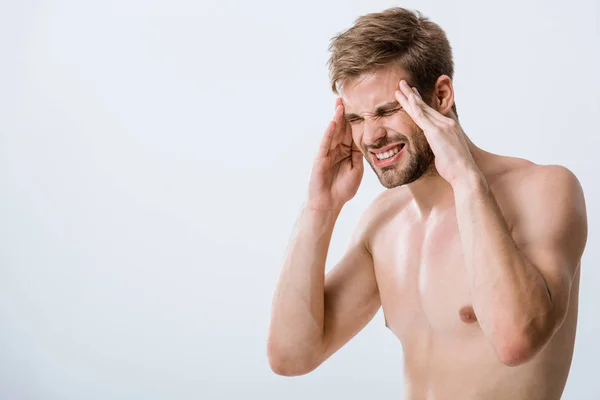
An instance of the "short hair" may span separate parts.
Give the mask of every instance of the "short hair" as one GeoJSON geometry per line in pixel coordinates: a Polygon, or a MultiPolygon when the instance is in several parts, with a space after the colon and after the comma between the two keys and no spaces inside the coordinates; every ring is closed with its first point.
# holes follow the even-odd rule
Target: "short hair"
{"type": "MultiPolygon", "coordinates": [[[[453,79],[454,69],[451,46],[444,31],[439,26],[417,11],[396,7],[381,12],[367,14],[358,18],[352,27],[332,38],[329,47],[331,54],[328,62],[330,75],[331,89],[337,94],[345,81],[390,65],[397,64],[408,72],[413,84],[429,103],[435,84],[440,75],[446,75],[453,79]]],[[[451,109],[457,114],[455,103],[451,109]]]]}

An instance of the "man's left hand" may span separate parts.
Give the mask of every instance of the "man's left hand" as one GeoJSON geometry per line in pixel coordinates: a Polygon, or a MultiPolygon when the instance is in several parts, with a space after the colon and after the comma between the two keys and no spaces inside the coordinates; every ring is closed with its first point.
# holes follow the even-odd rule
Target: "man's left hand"
{"type": "Polygon", "coordinates": [[[403,108],[422,130],[435,156],[435,166],[440,175],[453,186],[458,182],[481,174],[468,147],[465,134],[458,122],[443,115],[425,103],[416,88],[411,88],[405,80],[401,80],[399,84],[399,90],[395,92],[395,97],[403,108]]]}

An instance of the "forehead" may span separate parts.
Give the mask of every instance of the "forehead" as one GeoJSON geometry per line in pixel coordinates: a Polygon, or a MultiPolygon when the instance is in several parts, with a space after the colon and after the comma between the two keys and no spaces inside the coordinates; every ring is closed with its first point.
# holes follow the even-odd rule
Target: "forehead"
{"type": "Polygon", "coordinates": [[[344,83],[340,94],[344,104],[346,113],[356,113],[371,112],[375,109],[377,105],[395,100],[394,94],[398,87],[400,80],[409,78],[409,74],[401,68],[397,66],[392,66],[362,74],[360,76],[348,79],[344,83]]]}

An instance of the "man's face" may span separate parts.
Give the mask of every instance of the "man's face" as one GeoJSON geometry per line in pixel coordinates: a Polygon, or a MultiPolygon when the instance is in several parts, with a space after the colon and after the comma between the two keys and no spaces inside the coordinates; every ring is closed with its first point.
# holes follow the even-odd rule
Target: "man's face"
{"type": "Polygon", "coordinates": [[[408,74],[399,67],[387,67],[382,69],[345,81],[341,92],[346,118],[351,126],[353,139],[378,177],[382,185],[388,189],[413,182],[434,169],[434,155],[422,131],[401,107],[394,95],[402,78],[412,83],[408,74]],[[392,157],[385,159],[378,159],[395,153],[392,157]],[[384,155],[380,150],[387,150],[384,155]],[[380,153],[378,158],[376,153],[380,153]]]}

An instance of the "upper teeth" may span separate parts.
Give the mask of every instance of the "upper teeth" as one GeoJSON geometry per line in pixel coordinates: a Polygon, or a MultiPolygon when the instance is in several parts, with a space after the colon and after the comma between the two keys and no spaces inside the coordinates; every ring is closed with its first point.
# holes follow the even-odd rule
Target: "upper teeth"
{"type": "Polygon", "coordinates": [[[396,154],[400,151],[400,146],[397,147],[389,151],[382,153],[380,153],[376,154],[376,157],[380,160],[386,159],[396,154]]]}

